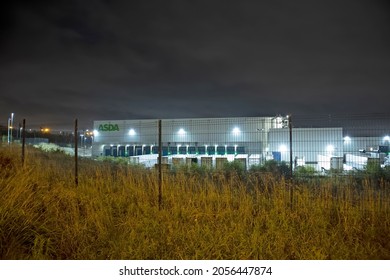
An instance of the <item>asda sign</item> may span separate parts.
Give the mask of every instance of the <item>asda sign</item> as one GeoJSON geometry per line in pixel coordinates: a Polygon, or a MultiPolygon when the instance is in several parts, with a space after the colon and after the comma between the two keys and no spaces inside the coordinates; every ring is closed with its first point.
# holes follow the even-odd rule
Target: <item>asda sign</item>
{"type": "Polygon", "coordinates": [[[119,127],[118,124],[100,124],[98,128],[98,131],[119,131],[119,127]]]}

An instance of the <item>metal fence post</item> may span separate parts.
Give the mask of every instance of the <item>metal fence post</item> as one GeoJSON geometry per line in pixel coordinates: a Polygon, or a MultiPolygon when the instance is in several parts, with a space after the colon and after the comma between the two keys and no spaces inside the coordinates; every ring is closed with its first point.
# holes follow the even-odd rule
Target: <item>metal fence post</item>
{"type": "Polygon", "coordinates": [[[22,165],[24,168],[25,158],[25,124],[26,120],[24,119],[23,118],[22,131],[22,165]]]}
{"type": "Polygon", "coordinates": [[[289,136],[289,140],[290,152],[290,176],[292,179],[293,175],[293,158],[292,141],[292,119],[290,114],[288,117],[289,136]]]}
{"type": "Polygon", "coordinates": [[[77,133],[78,129],[78,121],[76,117],[75,121],[74,132],[74,148],[75,158],[74,156],[75,164],[75,185],[78,186],[78,137],[77,133]]]}
{"type": "Polygon", "coordinates": [[[162,199],[162,138],[162,123],[160,119],[158,122],[158,147],[159,145],[158,152],[158,176],[159,174],[158,183],[158,202],[159,210],[161,209],[162,199]]]}
{"type": "Polygon", "coordinates": [[[290,114],[288,117],[289,136],[290,155],[290,205],[291,211],[293,208],[293,181],[292,183],[293,175],[293,159],[292,140],[292,119],[290,114]]]}

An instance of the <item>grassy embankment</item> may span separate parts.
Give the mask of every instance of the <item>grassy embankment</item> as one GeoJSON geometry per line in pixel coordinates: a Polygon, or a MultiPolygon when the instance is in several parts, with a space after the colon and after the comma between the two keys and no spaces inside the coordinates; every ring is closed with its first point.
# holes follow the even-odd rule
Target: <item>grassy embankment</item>
{"type": "Polygon", "coordinates": [[[246,174],[243,179],[231,173],[229,177],[222,173],[182,172],[164,176],[163,197],[163,207],[159,211],[157,203],[157,174],[153,171],[104,162],[80,160],[79,186],[75,187],[73,177],[73,159],[60,153],[48,154],[31,148],[27,150],[25,167],[21,167],[19,156],[19,147],[1,147],[0,155],[0,259],[390,259],[390,183],[385,181],[373,182],[367,178],[357,182],[354,178],[336,179],[332,178],[316,181],[293,183],[267,175],[246,174]],[[290,186],[294,187],[292,208],[290,202],[290,186]]]}

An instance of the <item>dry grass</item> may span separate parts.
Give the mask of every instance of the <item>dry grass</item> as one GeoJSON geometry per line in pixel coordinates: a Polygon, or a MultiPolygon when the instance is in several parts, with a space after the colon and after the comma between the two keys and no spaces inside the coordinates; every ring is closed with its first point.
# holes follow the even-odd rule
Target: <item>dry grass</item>
{"type": "Polygon", "coordinates": [[[45,154],[34,149],[27,150],[25,167],[21,168],[19,158],[14,158],[13,154],[19,155],[19,147],[2,147],[0,153],[0,259],[263,259],[390,259],[390,199],[389,182],[382,181],[374,185],[368,180],[363,180],[357,185],[354,179],[325,179],[318,182],[289,182],[269,176],[248,175],[243,180],[233,174],[227,177],[217,173],[207,177],[179,172],[174,175],[164,175],[163,206],[160,211],[157,204],[157,174],[149,170],[81,159],[79,175],[79,186],[75,188],[73,178],[73,159],[61,154],[45,154]],[[294,188],[292,204],[290,194],[290,187],[294,188]]]}

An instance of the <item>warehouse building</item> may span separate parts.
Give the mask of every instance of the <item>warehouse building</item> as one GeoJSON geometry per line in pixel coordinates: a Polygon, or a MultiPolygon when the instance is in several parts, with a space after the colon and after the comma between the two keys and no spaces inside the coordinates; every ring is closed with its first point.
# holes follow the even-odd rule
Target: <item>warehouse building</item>
{"type": "MultiPolygon", "coordinates": [[[[217,165],[217,161],[240,159],[247,165],[250,155],[259,162],[268,146],[268,133],[271,128],[275,128],[281,125],[281,118],[263,117],[251,117],[249,118],[173,119],[162,119],[162,148],[163,160],[169,163],[179,163],[186,161],[199,162],[200,164],[217,165]]],[[[94,141],[92,155],[99,156],[130,157],[133,161],[145,164],[149,166],[156,162],[158,151],[158,120],[119,120],[115,121],[94,121],[94,141]]]]}
{"type": "MultiPolygon", "coordinates": [[[[278,117],[215,118],[177,119],[163,119],[161,131],[163,163],[175,165],[196,163],[202,165],[218,168],[228,161],[239,160],[248,168],[254,164],[263,164],[267,159],[290,162],[290,135],[288,125],[288,118],[278,117]]],[[[311,165],[319,171],[332,169],[347,170],[354,168],[363,168],[367,161],[361,158],[361,152],[363,145],[372,147],[380,145],[383,138],[353,138],[344,136],[342,127],[325,127],[323,128],[294,128],[291,133],[292,139],[292,156],[294,167],[301,165],[311,165]]],[[[152,167],[157,163],[158,151],[158,120],[144,119],[146,120],[103,120],[94,122],[94,140],[92,150],[92,157],[102,156],[127,157],[131,162],[143,164],[148,167],[152,167]]],[[[365,153],[364,158],[376,157],[365,153]]],[[[388,149],[388,140],[387,147],[381,146],[382,151],[388,149]]]]}

